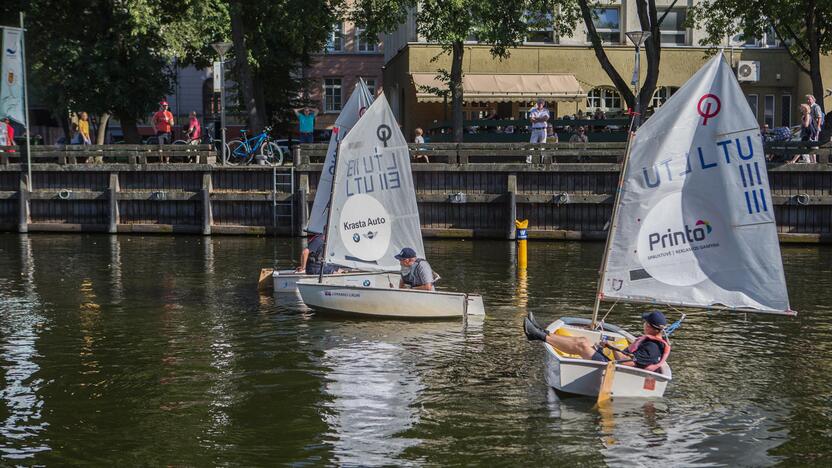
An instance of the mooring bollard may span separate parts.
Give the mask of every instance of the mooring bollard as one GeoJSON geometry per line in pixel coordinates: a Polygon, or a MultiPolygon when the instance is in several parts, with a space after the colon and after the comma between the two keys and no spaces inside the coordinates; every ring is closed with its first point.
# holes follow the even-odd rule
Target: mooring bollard
{"type": "Polygon", "coordinates": [[[528,220],[515,220],[515,225],[517,230],[516,237],[518,245],[517,254],[517,263],[518,271],[525,271],[527,267],[527,234],[528,220]]]}

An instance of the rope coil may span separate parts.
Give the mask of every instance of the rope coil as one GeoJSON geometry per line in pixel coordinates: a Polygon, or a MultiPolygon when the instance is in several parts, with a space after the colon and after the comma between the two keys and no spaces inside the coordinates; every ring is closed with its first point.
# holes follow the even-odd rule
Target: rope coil
{"type": "Polygon", "coordinates": [[[57,194],[58,198],[62,200],[66,200],[70,199],[72,192],[71,190],[67,189],[62,189],[57,192],[57,194]]]}

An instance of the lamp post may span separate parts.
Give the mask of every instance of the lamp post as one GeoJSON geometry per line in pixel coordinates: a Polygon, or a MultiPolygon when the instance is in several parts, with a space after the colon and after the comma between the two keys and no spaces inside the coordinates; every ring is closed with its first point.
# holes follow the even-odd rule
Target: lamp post
{"type": "Polygon", "coordinates": [[[636,128],[640,125],[641,117],[640,92],[639,86],[640,82],[640,51],[641,47],[652,34],[648,31],[639,31],[630,31],[625,33],[627,36],[635,46],[635,63],[633,75],[631,82],[634,87],[635,104],[634,111],[634,127],[636,128]]]}
{"type": "Polygon", "coordinates": [[[225,55],[232,48],[232,43],[226,42],[219,42],[211,44],[211,47],[217,52],[220,58],[220,75],[219,79],[221,84],[220,89],[220,122],[221,126],[222,158],[223,164],[227,164],[226,139],[225,106],[225,88],[224,69],[225,55]]]}

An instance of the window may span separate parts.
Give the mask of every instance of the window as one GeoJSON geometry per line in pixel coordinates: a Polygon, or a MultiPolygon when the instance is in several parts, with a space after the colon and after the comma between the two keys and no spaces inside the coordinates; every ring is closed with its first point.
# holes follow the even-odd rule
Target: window
{"type": "Polygon", "coordinates": [[[743,33],[735,35],[730,39],[730,43],[732,46],[753,47],[776,47],[780,46],[780,42],[778,39],[773,27],[769,27],[760,37],[755,37],[749,34],[743,33]]]}
{"type": "Polygon", "coordinates": [[[341,78],[326,78],[324,81],[324,112],[337,112],[341,110],[342,106],[342,97],[341,78]]]}
{"type": "Polygon", "coordinates": [[[684,25],[686,17],[686,9],[671,9],[660,25],[661,37],[661,44],[670,46],[677,45],[687,45],[687,31],[684,25]]]}
{"type": "Polygon", "coordinates": [[[365,83],[371,95],[375,97],[376,93],[376,81],[377,80],[373,79],[364,78],[365,83]]]}
{"type": "Polygon", "coordinates": [[[527,11],[525,15],[525,21],[528,25],[528,34],[526,38],[526,42],[531,43],[554,43],[553,25],[554,21],[553,16],[551,12],[529,12],[527,11]]]}
{"type": "Polygon", "coordinates": [[[588,112],[592,112],[599,108],[605,111],[616,110],[622,110],[622,100],[617,90],[610,88],[595,88],[588,93],[586,106],[588,112]]]}
{"type": "MultiPolygon", "coordinates": [[[[617,8],[595,8],[593,22],[600,38],[603,43],[608,44],[617,44],[621,42],[620,21],[620,10],[617,8]]],[[[587,42],[591,42],[589,37],[587,37],[587,42]]]]}
{"type": "Polygon", "coordinates": [[[758,95],[747,95],[746,97],[749,105],[755,117],[755,119],[758,115],[758,95]]]}
{"type": "Polygon", "coordinates": [[[680,88],[676,87],[658,87],[655,92],[652,98],[650,106],[654,108],[659,108],[680,88]]]}
{"type": "Polygon", "coordinates": [[[768,125],[770,129],[774,127],[775,111],[775,95],[766,95],[764,98],[764,124],[768,125]]]}
{"type": "Polygon", "coordinates": [[[336,23],[333,27],[328,36],[326,46],[325,45],[326,52],[343,52],[343,23],[336,23]]]}
{"type": "Polygon", "coordinates": [[[790,95],[781,95],[781,119],[780,126],[787,127],[791,127],[791,114],[792,108],[790,95]]]}
{"type": "Polygon", "coordinates": [[[364,29],[356,27],[355,30],[355,39],[356,51],[361,52],[375,52],[377,49],[377,41],[369,40],[373,38],[364,38],[364,29]]]}

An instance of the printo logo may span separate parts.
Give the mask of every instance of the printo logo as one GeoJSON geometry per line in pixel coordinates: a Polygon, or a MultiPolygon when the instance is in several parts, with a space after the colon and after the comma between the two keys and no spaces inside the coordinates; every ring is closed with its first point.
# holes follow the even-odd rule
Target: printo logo
{"type": "Polygon", "coordinates": [[[687,224],[681,229],[675,231],[668,227],[665,232],[653,232],[649,233],[648,238],[649,250],[654,252],[654,249],[667,249],[667,248],[693,244],[705,241],[707,237],[713,230],[711,224],[707,221],[699,219],[695,222],[693,229],[687,224]]]}

